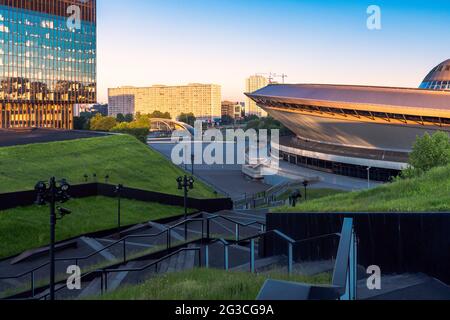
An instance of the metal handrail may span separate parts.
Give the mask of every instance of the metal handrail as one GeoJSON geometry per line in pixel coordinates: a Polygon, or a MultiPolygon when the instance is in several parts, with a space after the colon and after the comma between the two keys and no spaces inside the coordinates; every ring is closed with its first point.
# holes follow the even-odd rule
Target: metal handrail
{"type": "MultiPolygon", "coordinates": [[[[205,248],[205,264],[208,269],[209,265],[209,246],[220,242],[224,247],[224,269],[229,271],[229,247],[244,242],[251,241],[250,268],[253,274],[255,271],[255,244],[254,240],[269,234],[275,234],[288,243],[289,249],[288,255],[289,257],[288,272],[292,274],[293,260],[293,254],[292,249],[294,245],[300,244],[305,242],[318,240],[334,236],[339,236],[342,234],[334,233],[298,240],[294,240],[278,230],[271,230],[234,242],[229,242],[222,238],[211,241],[205,248]]],[[[107,288],[107,273],[127,272],[134,272],[143,271],[156,265],[156,267],[163,261],[183,251],[190,251],[194,250],[199,252],[199,265],[202,266],[201,248],[182,248],[160,259],[140,268],[114,269],[108,269],[109,267],[89,272],[81,276],[81,279],[96,274],[100,273],[102,277],[102,294],[103,292],[103,282],[107,288]]],[[[163,234],[169,230],[173,229],[191,221],[204,221],[204,219],[187,219],[168,228],[160,233],[158,234],[163,234]]],[[[56,289],[55,293],[65,288],[64,286],[56,289]]],[[[50,294],[47,294],[39,299],[45,299],[50,294]]],[[[34,298],[34,286],[31,291],[34,298]]],[[[143,237],[141,236],[133,236],[136,237],[143,237]]],[[[129,236],[125,238],[131,238],[129,236]]]]}
{"type": "Polygon", "coordinates": [[[210,236],[210,221],[217,219],[222,219],[231,223],[235,224],[236,228],[235,234],[236,238],[236,242],[240,240],[240,227],[248,227],[256,225],[259,225],[261,228],[261,232],[265,232],[266,226],[266,224],[255,220],[251,222],[245,223],[235,220],[231,218],[219,215],[215,215],[206,218],[207,224],[207,237],[209,240],[210,236]]]}
{"type": "MultiPolygon", "coordinates": [[[[207,237],[209,240],[209,221],[216,219],[222,218],[237,225],[245,227],[258,224],[265,228],[265,224],[257,221],[247,223],[243,223],[224,216],[217,215],[205,218],[191,218],[181,221],[174,225],[173,225],[158,233],[138,235],[128,235],[104,247],[85,256],[64,258],[56,258],[54,262],[61,262],[74,261],[76,266],[80,262],[88,259],[99,254],[104,251],[118,244],[123,243],[124,252],[123,257],[124,264],[128,261],[126,255],[126,241],[130,239],[143,238],[152,238],[167,234],[167,249],[171,249],[171,231],[183,225],[188,226],[186,225],[192,222],[202,222],[202,240],[205,240],[204,229],[204,221],[208,221],[208,232],[207,237]]],[[[31,289],[34,297],[35,285],[35,273],[46,266],[50,265],[50,262],[46,262],[28,271],[23,272],[17,275],[5,277],[0,277],[0,280],[9,280],[18,279],[30,275],[31,281],[31,289]]]]}
{"type": "Polygon", "coordinates": [[[195,247],[197,248],[182,248],[153,262],[139,268],[128,268],[112,269],[104,268],[97,271],[102,273],[101,290],[102,295],[107,290],[108,286],[108,273],[133,272],[141,272],[150,268],[154,266],[157,273],[157,268],[160,263],[174,256],[186,251],[194,251],[198,252],[199,256],[198,260],[199,262],[199,267],[201,267],[202,263],[201,248],[195,247]]]}
{"type": "MultiPolygon", "coordinates": [[[[79,278],[81,279],[94,274],[100,274],[102,278],[101,279],[101,290],[102,294],[105,286],[107,290],[107,280],[108,282],[107,274],[111,273],[130,272],[137,272],[146,270],[154,266],[158,267],[158,264],[172,257],[173,256],[185,251],[195,251],[199,252],[199,265],[201,266],[202,257],[201,256],[201,248],[182,248],[178,250],[155,261],[149,264],[139,268],[131,268],[109,269],[107,267],[96,270],[83,275],[79,278]]],[[[40,300],[45,300],[49,295],[49,293],[40,298],[40,300]]],[[[55,293],[65,288],[65,285],[55,290],[55,293]]]]}
{"type": "Polygon", "coordinates": [[[254,243],[255,239],[257,239],[270,234],[275,234],[288,243],[288,271],[291,275],[293,268],[293,250],[294,246],[307,242],[314,241],[331,237],[336,236],[341,236],[341,233],[335,233],[327,234],[299,240],[294,240],[288,236],[278,230],[270,230],[265,232],[237,241],[233,244],[239,244],[243,242],[251,241],[250,265],[251,272],[254,273],[255,271],[255,259],[254,255],[255,255],[254,243]]]}
{"type": "Polygon", "coordinates": [[[219,215],[213,215],[215,216],[207,217],[206,220],[223,219],[232,223],[237,224],[243,227],[246,227],[254,225],[264,226],[265,228],[266,224],[265,223],[257,221],[256,220],[248,223],[244,223],[233,219],[231,218],[219,215]]]}

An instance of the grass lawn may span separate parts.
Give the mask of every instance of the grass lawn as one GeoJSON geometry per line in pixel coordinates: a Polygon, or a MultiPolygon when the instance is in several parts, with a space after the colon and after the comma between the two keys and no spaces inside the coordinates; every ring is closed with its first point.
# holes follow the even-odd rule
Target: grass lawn
{"type": "MultiPolygon", "coordinates": [[[[12,209],[0,212],[0,258],[14,255],[29,249],[43,246],[49,244],[49,211],[48,207],[31,206],[12,209]]],[[[73,199],[63,205],[66,208],[72,210],[72,214],[58,222],[56,232],[58,241],[70,238],[79,235],[96,231],[114,228],[117,224],[117,202],[114,198],[100,197],[92,197],[81,199],[73,199]]],[[[122,225],[129,225],[182,214],[184,212],[183,208],[123,199],[121,217],[122,225]]]]}
{"type": "Polygon", "coordinates": [[[208,269],[196,269],[194,270],[168,274],[155,278],[136,286],[123,287],[115,291],[93,299],[114,300],[255,300],[262,286],[267,279],[273,279],[293,281],[318,284],[327,284],[331,283],[331,274],[324,274],[312,277],[294,275],[290,276],[286,274],[262,274],[258,275],[240,272],[227,272],[222,270],[208,269]]]}
{"type": "MultiPolygon", "coordinates": [[[[311,188],[307,188],[307,198],[308,200],[312,200],[338,194],[346,193],[346,191],[334,189],[324,188],[315,189],[311,188]]],[[[284,194],[280,197],[280,200],[285,200],[289,198],[292,193],[293,192],[289,192],[284,194]]],[[[298,190],[300,190],[302,195],[302,199],[300,201],[304,201],[304,189],[302,188],[298,190]]]]}
{"type": "Polygon", "coordinates": [[[300,203],[296,208],[285,207],[274,210],[276,212],[445,212],[450,211],[450,166],[435,169],[420,177],[412,179],[399,181],[381,186],[371,190],[347,193],[326,197],[304,203],[300,203]]]}
{"type": "MultiPolygon", "coordinates": [[[[9,147],[0,148],[0,193],[28,190],[32,190],[38,180],[48,181],[49,177],[66,178],[71,184],[84,183],[84,175],[88,174],[93,182],[92,174],[97,173],[98,181],[103,182],[106,175],[110,176],[109,183],[114,184],[121,183],[129,187],[172,194],[182,195],[182,191],[177,189],[176,178],[184,173],[161,155],[148,147],[133,137],[125,135],[118,135],[96,138],[9,147]]],[[[197,180],[194,190],[190,191],[190,196],[200,198],[212,198],[217,197],[211,189],[197,180]]]]}

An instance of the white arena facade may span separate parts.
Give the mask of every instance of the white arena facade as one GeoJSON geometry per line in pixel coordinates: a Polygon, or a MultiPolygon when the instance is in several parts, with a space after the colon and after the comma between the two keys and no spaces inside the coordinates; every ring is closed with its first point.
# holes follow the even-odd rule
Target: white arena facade
{"type": "Polygon", "coordinates": [[[418,136],[439,131],[450,133],[450,59],[433,68],[424,80],[419,89],[406,88],[312,84],[272,84],[255,92],[246,94],[271,116],[281,122],[297,136],[282,138],[279,146],[275,146],[285,160],[298,165],[341,175],[367,179],[369,169],[372,180],[387,181],[407,166],[408,156],[418,136]]]}

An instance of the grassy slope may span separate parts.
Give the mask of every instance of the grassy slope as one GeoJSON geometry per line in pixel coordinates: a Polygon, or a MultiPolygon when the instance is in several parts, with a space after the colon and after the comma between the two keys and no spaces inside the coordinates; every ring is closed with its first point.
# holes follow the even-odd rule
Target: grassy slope
{"type": "MultiPolygon", "coordinates": [[[[13,255],[28,249],[49,244],[49,218],[48,207],[31,206],[29,207],[17,208],[0,212],[0,258],[13,255]]],[[[94,197],[82,199],[72,199],[63,206],[70,209],[74,212],[57,223],[57,240],[61,240],[87,233],[114,228],[117,224],[117,201],[111,198],[101,197],[94,197]]],[[[127,225],[183,214],[183,209],[179,207],[165,206],[160,204],[126,200],[122,200],[122,225],[127,225]]]]}
{"type": "MultiPolygon", "coordinates": [[[[311,188],[307,190],[307,198],[308,200],[312,200],[321,198],[338,194],[346,193],[346,191],[333,189],[325,188],[313,189],[311,188]]],[[[289,198],[292,193],[293,192],[289,192],[284,194],[280,197],[281,200],[285,200],[289,198]]],[[[304,189],[298,189],[300,190],[302,195],[302,199],[300,201],[304,201],[304,189]]]]}
{"type": "Polygon", "coordinates": [[[435,169],[421,177],[413,179],[400,181],[382,186],[372,190],[348,193],[323,198],[309,202],[300,204],[295,208],[282,208],[275,210],[278,212],[431,212],[450,211],[450,166],[435,169]]]}
{"type": "Polygon", "coordinates": [[[247,273],[233,272],[228,272],[220,270],[208,269],[197,269],[195,270],[178,273],[167,274],[150,280],[142,284],[136,286],[120,288],[116,291],[107,294],[100,298],[106,300],[254,300],[259,292],[265,280],[269,278],[274,279],[294,281],[306,283],[329,284],[331,281],[329,273],[312,277],[297,276],[295,275],[291,276],[279,274],[255,275],[247,273]]]}
{"type": "MultiPolygon", "coordinates": [[[[50,176],[65,177],[71,184],[84,183],[84,174],[90,175],[92,180],[93,173],[97,174],[99,181],[103,181],[106,175],[110,176],[109,182],[113,184],[122,183],[126,186],[140,188],[148,190],[174,194],[182,194],[177,188],[176,178],[182,174],[181,170],[169,162],[161,155],[130,136],[110,136],[106,137],[20,146],[0,148],[0,193],[33,189],[35,184],[39,180],[48,180],[50,176]]],[[[210,198],[215,197],[211,189],[197,180],[194,190],[190,191],[191,196],[201,198],[210,198]]]]}

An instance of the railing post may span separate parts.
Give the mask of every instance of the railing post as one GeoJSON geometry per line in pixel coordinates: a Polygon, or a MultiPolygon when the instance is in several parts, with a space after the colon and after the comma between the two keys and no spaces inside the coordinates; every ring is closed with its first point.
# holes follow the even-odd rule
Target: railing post
{"type": "Polygon", "coordinates": [[[229,269],[229,250],[228,245],[225,245],[224,248],[224,267],[227,272],[229,269]]]}
{"type": "Polygon", "coordinates": [[[35,296],[35,277],[34,272],[35,271],[31,272],[31,284],[32,298],[36,297],[35,296]]]}
{"type": "Polygon", "coordinates": [[[198,258],[199,262],[199,266],[197,267],[201,268],[202,266],[202,257],[201,248],[196,251],[198,251],[199,259],[198,258]]]}
{"type": "Polygon", "coordinates": [[[205,266],[208,270],[209,266],[209,245],[206,245],[205,250],[205,266]]]}
{"type": "Polygon", "coordinates": [[[185,240],[186,243],[188,240],[188,224],[187,219],[184,224],[185,228],[184,226],[185,240]]]}
{"type": "Polygon", "coordinates": [[[104,277],[103,273],[99,274],[101,275],[101,295],[105,294],[104,293],[104,277]]]}
{"type": "Polygon", "coordinates": [[[171,247],[171,230],[169,227],[168,232],[168,249],[172,248],[171,247]]]}
{"type": "Polygon", "coordinates": [[[255,273],[255,239],[251,239],[251,256],[250,269],[251,273],[255,273]]]}
{"type": "Polygon", "coordinates": [[[210,220],[211,219],[207,218],[207,238],[209,241],[210,237],[210,220]]]}
{"type": "Polygon", "coordinates": [[[123,242],[123,262],[125,263],[127,262],[126,249],[126,240],[124,237],[123,242]]]}
{"type": "Polygon", "coordinates": [[[201,236],[202,240],[202,244],[205,237],[204,236],[204,220],[202,220],[202,224],[201,229],[202,227],[202,234],[201,236]]]}
{"type": "Polygon", "coordinates": [[[293,244],[289,242],[288,247],[288,271],[289,275],[291,275],[293,270],[293,244]]]}
{"type": "Polygon", "coordinates": [[[104,287],[105,285],[105,292],[109,291],[108,290],[108,274],[105,270],[104,272],[104,276],[105,280],[104,287]]]}
{"type": "Polygon", "coordinates": [[[357,273],[356,270],[357,265],[356,256],[356,242],[354,228],[352,231],[351,239],[351,243],[349,261],[349,271],[348,275],[349,279],[349,300],[356,300],[357,273]]]}
{"type": "Polygon", "coordinates": [[[239,241],[240,237],[239,232],[239,225],[240,224],[236,223],[235,231],[236,235],[235,233],[236,237],[236,241],[239,241]]]}

